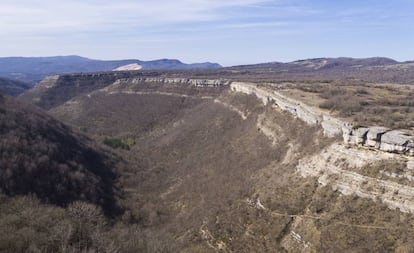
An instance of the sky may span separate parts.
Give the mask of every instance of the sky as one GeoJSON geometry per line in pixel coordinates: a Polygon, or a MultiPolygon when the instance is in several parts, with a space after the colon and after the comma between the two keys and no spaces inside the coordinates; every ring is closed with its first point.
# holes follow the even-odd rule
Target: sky
{"type": "Polygon", "coordinates": [[[342,56],[359,58],[379,56],[394,58],[401,61],[414,60],[414,0],[220,0],[63,0],[0,0],[0,57],[13,56],[34,56],[79,55],[96,59],[131,59],[150,60],[164,58],[179,59],[186,63],[210,61],[219,63],[225,66],[278,61],[286,62],[301,59],[324,57],[338,57],[342,56]]]}

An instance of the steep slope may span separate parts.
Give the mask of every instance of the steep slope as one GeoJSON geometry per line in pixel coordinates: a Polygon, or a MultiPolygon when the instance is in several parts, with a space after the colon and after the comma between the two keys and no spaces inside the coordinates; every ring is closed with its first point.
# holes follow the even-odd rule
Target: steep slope
{"type": "Polygon", "coordinates": [[[199,69],[220,68],[220,65],[216,63],[204,63],[186,64],[174,59],[164,59],[148,61],[144,61],[133,59],[109,61],[91,59],[78,56],[57,56],[53,57],[10,57],[0,58],[0,76],[11,78],[34,84],[38,82],[48,75],[68,73],[93,72],[100,71],[110,71],[121,66],[131,64],[139,64],[145,69],[199,69]]]}
{"type": "Polygon", "coordinates": [[[30,88],[32,87],[28,84],[20,81],[3,78],[0,78],[0,93],[2,93],[7,94],[13,96],[17,96],[30,88]]]}
{"type": "MultiPolygon", "coordinates": [[[[176,87],[167,91],[170,85],[155,83],[131,83],[113,84],[106,88],[75,98],[60,106],[51,110],[53,114],[79,127],[98,140],[107,137],[123,139],[132,138],[136,141],[129,151],[123,150],[118,151],[133,165],[123,175],[121,180],[127,192],[127,206],[131,209],[134,217],[140,217],[142,227],[161,238],[160,243],[169,245],[176,251],[194,252],[196,250],[209,251],[208,246],[196,241],[204,237],[200,231],[205,229],[206,224],[212,221],[216,215],[223,215],[226,208],[235,211],[253,192],[257,181],[251,178],[262,168],[270,165],[272,161],[279,161],[283,155],[287,139],[280,140],[279,146],[273,147],[268,139],[258,131],[256,118],[264,109],[253,96],[241,96],[227,93],[227,89],[213,88],[176,87]],[[239,112],[249,116],[244,118],[239,112]]],[[[247,241],[240,245],[247,246],[247,241]]]]}
{"type": "MultiPolygon", "coordinates": [[[[181,78],[179,73],[177,77],[169,78],[164,72],[156,71],[146,71],[142,72],[132,71],[123,71],[119,72],[106,72],[94,73],[72,74],[49,76],[44,79],[38,85],[21,95],[19,98],[27,102],[34,104],[47,110],[62,104],[74,97],[91,92],[95,90],[103,88],[116,83],[122,82],[126,80],[136,79],[140,82],[147,79],[151,81],[159,84],[155,89],[164,83],[169,83],[169,87],[173,89],[177,88],[182,84],[185,86],[219,86],[228,85],[228,81],[224,79],[209,80],[203,79],[181,78]]],[[[173,77],[178,74],[172,73],[173,77]]]]}
{"type": "Polygon", "coordinates": [[[80,199],[102,206],[108,213],[115,211],[115,194],[113,182],[115,175],[112,169],[114,162],[113,158],[97,150],[91,141],[80,135],[73,133],[68,127],[37,109],[21,103],[10,97],[0,95],[0,188],[2,192],[9,196],[33,194],[43,201],[63,206],[80,199]]]}
{"type": "Polygon", "coordinates": [[[144,74],[135,72],[134,73],[128,72],[108,72],[106,73],[73,74],[49,76],[44,79],[37,85],[20,96],[20,99],[38,106],[47,110],[63,103],[75,96],[101,88],[105,87],[122,78],[127,78],[131,76],[141,76],[144,74]]]}

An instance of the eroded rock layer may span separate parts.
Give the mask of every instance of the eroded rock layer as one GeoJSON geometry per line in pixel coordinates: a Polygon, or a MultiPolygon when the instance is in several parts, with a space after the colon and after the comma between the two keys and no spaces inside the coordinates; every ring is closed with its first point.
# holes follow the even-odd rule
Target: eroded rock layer
{"type": "Polygon", "coordinates": [[[283,110],[287,111],[310,125],[318,125],[322,128],[325,135],[331,137],[342,135],[343,139],[346,144],[359,145],[377,149],[388,152],[412,155],[414,155],[414,137],[401,130],[393,130],[378,126],[354,128],[351,123],[345,121],[334,117],[324,111],[311,107],[284,95],[274,90],[270,90],[252,83],[234,82],[230,84],[232,90],[242,92],[248,94],[255,94],[265,105],[271,103],[276,105],[283,110]]]}

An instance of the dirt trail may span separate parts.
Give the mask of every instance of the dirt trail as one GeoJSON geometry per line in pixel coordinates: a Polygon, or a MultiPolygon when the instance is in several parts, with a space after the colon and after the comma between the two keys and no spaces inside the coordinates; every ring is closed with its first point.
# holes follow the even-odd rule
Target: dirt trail
{"type": "MultiPolygon", "coordinates": [[[[400,227],[380,226],[365,224],[361,224],[349,223],[338,221],[333,221],[330,219],[325,217],[309,215],[299,214],[295,215],[291,214],[286,214],[273,211],[271,213],[272,216],[286,217],[293,218],[311,219],[318,220],[325,220],[330,221],[330,224],[334,224],[347,226],[352,227],[370,229],[391,230],[397,230],[401,229],[400,227]]],[[[414,231],[414,229],[408,229],[408,231],[414,231]]]]}

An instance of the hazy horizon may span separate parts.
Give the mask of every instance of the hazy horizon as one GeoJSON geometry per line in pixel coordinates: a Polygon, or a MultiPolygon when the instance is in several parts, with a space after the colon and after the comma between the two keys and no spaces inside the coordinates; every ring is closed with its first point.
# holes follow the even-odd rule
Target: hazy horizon
{"type": "MultiPolygon", "coordinates": [[[[171,60],[178,60],[185,64],[200,63],[207,63],[205,62],[213,63],[217,63],[223,66],[223,67],[227,67],[243,65],[251,65],[265,63],[279,62],[280,63],[288,63],[296,61],[307,60],[309,60],[321,58],[350,58],[357,59],[378,58],[387,58],[398,61],[400,60],[392,58],[391,57],[381,56],[373,56],[361,58],[359,57],[340,56],[334,57],[322,57],[324,56],[313,58],[306,58],[296,59],[289,61],[280,61],[274,60],[276,61],[260,62],[254,62],[245,64],[229,65],[224,65],[219,62],[207,61],[191,62],[187,62],[180,60],[182,59],[174,58],[162,58],[150,59],[128,58],[101,59],[99,58],[87,57],[82,55],[78,55],[72,54],[74,55],[60,55],[38,56],[5,56],[7,57],[0,56],[0,58],[42,58],[65,57],[77,57],[86,58],[91,60],[114,61],[131,60],[150,61],[154,61],[166,59],[171,60]]],[[[402,62],[410,62],[413,60],[408,60],[406,61],[399,61],[402,62]]]]}
{"type": "Polygon", "coordinates": [[[327,57],[352,57],[356,58],[377,57],[386,57],[401,61],[414,60],[414,52],[411,46],[414,41],[414,35],[410,32],[414,19],[414,3],[408,0],[386,1],[370,0],[362,2],[354,0],[343,2],[306,0],[237,0],[229,1],[183,0],[171,2],[165,0],[151,1],[145,0],[141,1],[123,0],[115,2],[104,0],[70,1],[72,2],[46,0],[42,1],[16,0],[3,0],[0,6],[1,57],[19,56],[24,57],[38,57],[64,55],[78,55],[89,58],[104,60],[130,59],[149,60],[166,58],[179,60],[186,63],[201,62],[216,62],[224,66],[272,62],[286,62],[303,59],[327,57]]]}

